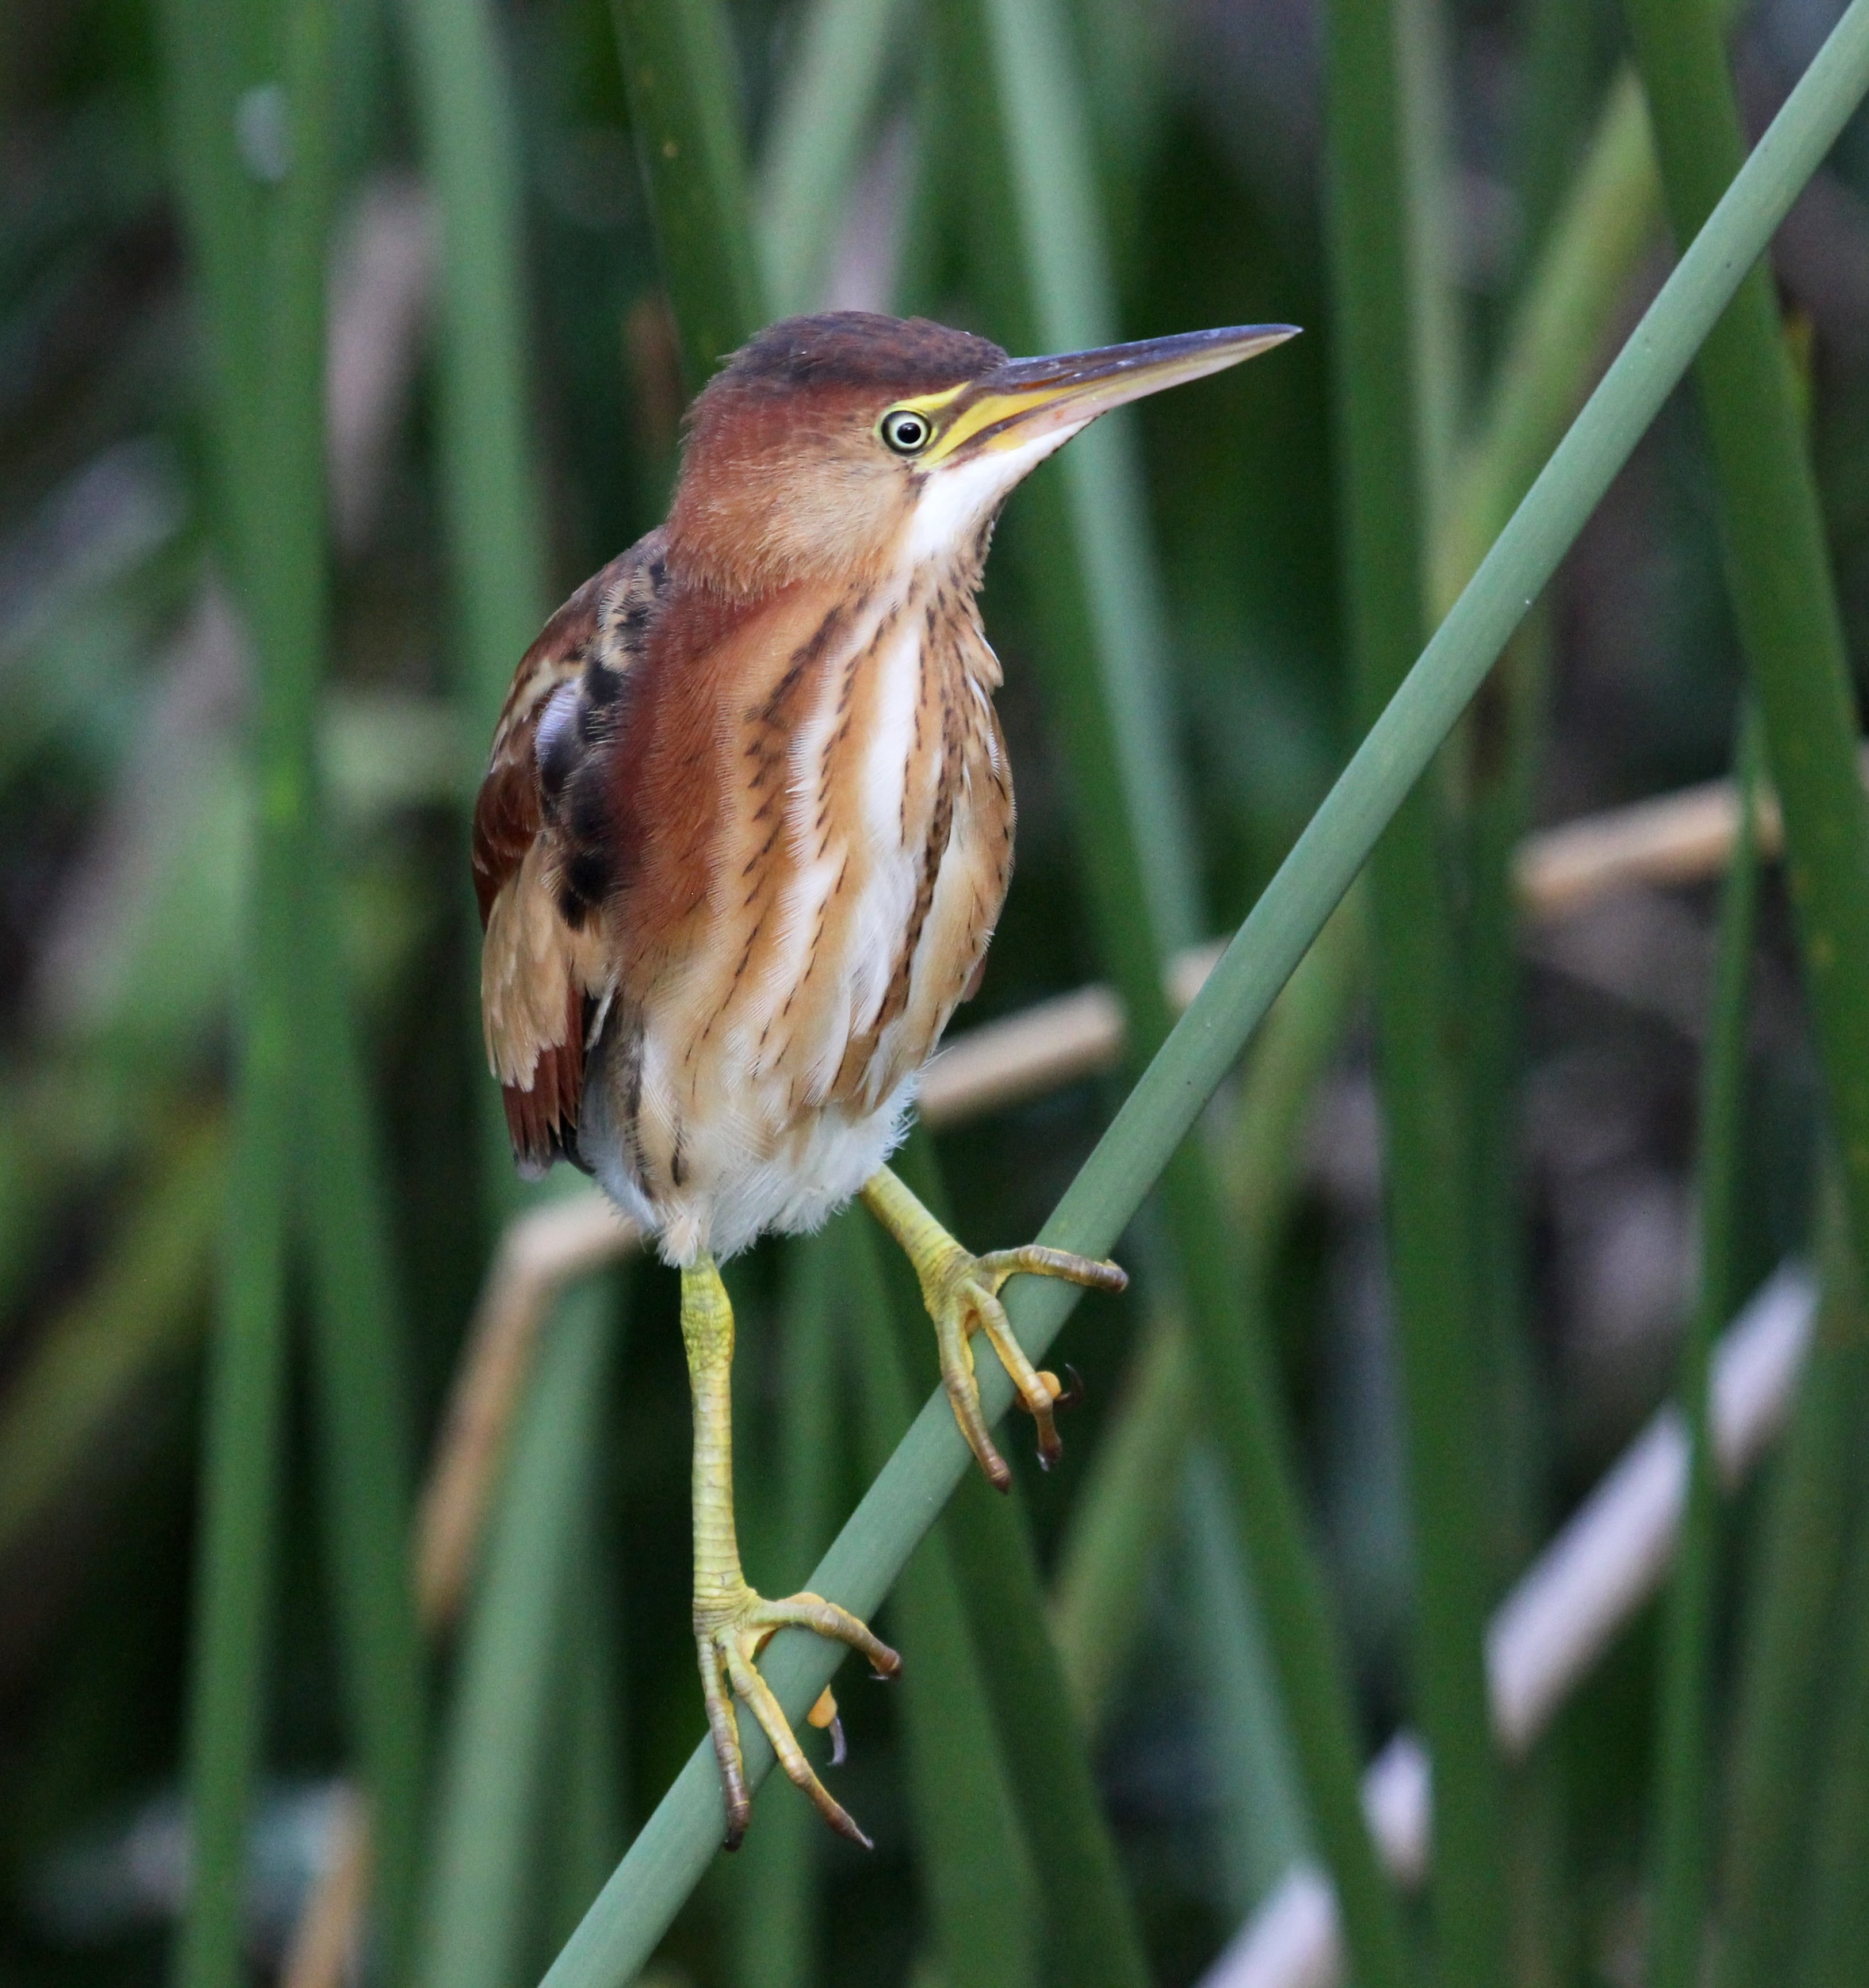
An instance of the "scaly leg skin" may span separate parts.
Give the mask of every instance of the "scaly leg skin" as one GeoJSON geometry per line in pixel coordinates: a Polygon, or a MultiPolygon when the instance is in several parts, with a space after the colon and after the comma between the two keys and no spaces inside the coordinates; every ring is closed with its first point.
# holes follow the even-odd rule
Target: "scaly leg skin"
{"type": "Polygon", "coordinates": [[[1118,1292],[1127,1288],[1127,1274],[1117,1266],[1035,1245],[975,1256],[945,1229],[889,1168],[883,1168],[863,1188],[862,1199],[910,1257],[935,1327],[943,1383],[961,1432],[994,1487],[1009,1490],[1011,1473],[992,1442],[982,1412],[970,1341],[975,1331],[984,1334],[1014,1382],[1019,1402],[1037,1424],[1039,1461],[1047,1469],[1062,1452],[1053,1414],[1063,1392],[1055,1374],[1036,1369],[1012,1331],[999,1294],[1005,1281],[1016,1273],[1056,1276],[1088,1288],[1118,1292]]]}
{"type": "MultiPolygon", "coordinates": [[[[757,1655],[778,1628],[798,1626],[845,1643],[865,1656],[879,1676],[893,1677],[901,1668],[899,1657],[850,1613],[809,1592],[770,1602],[751,1589],[742,1575],[734,1523],[731,1452],[731,1373],[735,1327],[730,1303],[715,1263],[706,1256],[682,1272],[682,1328],[693,1395],[694,1621],[707,1715],[720,1771],[726,1816],[725,1848],[737,1848],[746,1830],[751,1809],[733,1700],[745,1701],[766,1733],[782,1768],[835,1831],[867,1848],[870,1840],[823,1786],[806,1760],[779,1703],[756,1668],[757,1655]]],[[[834,1710],[826,1692],[820,1706],[834,1710]]]]}

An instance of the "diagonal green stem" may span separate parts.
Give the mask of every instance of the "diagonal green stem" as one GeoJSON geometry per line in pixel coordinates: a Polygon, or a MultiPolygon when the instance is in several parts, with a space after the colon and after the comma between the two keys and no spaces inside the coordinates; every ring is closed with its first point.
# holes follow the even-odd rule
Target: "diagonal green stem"
{"type": "MultiPolygon", "coordinates": [[[[1084,1254],[1107,1251],[1133,1215],[1503,646],[1691,361],[1699,343],[1869,86],[1869,0],[1854,0],[1398,694],[1363,744],[1046,1225],[1045,1242],[1084,1254]]],[[[640,1968],[718,1849],[723,1818],[711,1746],[698,1748],[546,1978],[552,1988],[620,1988],[640,1968]]],[[[813,1587],[861,1614],[875,1608],[971,1461],[944,1396],[930,1399],[817,1570],[813,1587]]],[[[828,1680],[837,1655],[811,1638],[787,1633],[774,1640],[764,1666],[770,1685],[790,1716],[800,1717],[828,1680]]],[[[1012,1293],[1010,1308],[1028,1351],[1042,1355],[1072,1308],[1073,1293],[1045,1280],[1012,1293]]],[[[982,1393],[993,1416],[1010,1406],[1009,1384],[988,1371],[982,1393]]],[[[749,1773],[756,1779],[770,1767],[769,1750],[748,1745],[749,1773]]]]}
{"type": "MultiPolygon", "coordinates": [[[[1025,566],[1042,617],[1050,713],[1072,769],[1083,879],[1100,949],[1124,1002],[1132,1056],[1139,1062],[1165,1040],[1171,1020],[1162,987],[1170,948],[1193,931],[1198,893],[1172,735],[1165,722],[1158,615],[1131,429],[1118,421],[1099,424],[1021,494],[1014,546],[1043,546],[1025,566]]],[[[1357,1792],[1357,1758],[1343,1668],[1304,1529],[1276,1378],[1239,1297],[1244,1284],[1213,1169],[1196,1144],[1171,1155],[1162,1175],[1164,1204],[1209,1424],[1218,1434],[1254,1584],[1260,1588],[1312,1810],[1341,1886],[1350,1943],[1372,1988],[1399,1981],[1404,1969],[1401,1922],[1371,1848],[1357,1792]]],[[[1082,127],[1066,25],[1045,0],[955,0],[942,11],[953,42],[947,65],[956,79],[986,74],[994,86],[975,105],[970,235],[1018,245],[1021,253],[978,255],[997,322],[1026,350],[1063,350],[1103,343],[1116,333],[1114,290],[1093,208],[1095,165],[1082,127]],[[979,230],[978,215],[1005,212],[998,230],[979,230]]]]}

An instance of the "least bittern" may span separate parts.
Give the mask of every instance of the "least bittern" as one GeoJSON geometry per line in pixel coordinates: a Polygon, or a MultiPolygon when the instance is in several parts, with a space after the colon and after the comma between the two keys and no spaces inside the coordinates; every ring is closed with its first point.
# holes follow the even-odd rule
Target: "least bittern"
{"type": "Polygon", "coordinates": [[[1092,419],[1120,404],[1237,363],[1292,335],[1284,326],[1210,330],[1056,357],[1013,361],[989,341],[925,321],[836,313],[776,324],[732,357],[694,403],[669,519],[586,583],[555,615],[521,662],[497,729],[474,820],[485,1038],[521,1169],[536,1173],[563,1155],[586,1168],[682,1273],[682,1327],[693,1392],[694,1618],[706,1709],[723,1782],[730,1847],[749,1814],[733,1699],[752,1707],[787,1773],[843,1834],[866,1841],[814,1774],[755,1662],[777,1628],[801,1625],[856,1648],[885,1676],[900,1661],[861,1621],[812,1594],[767,1601],[742,1577],[732,1512],[728,1386],[734,1321],[716,1265],[767,1232],[809,1230],[858,1193],[911,1258],[936,1329],[945,1385],[965,1440],[996,1486],[1010,1480],[982,1417],[970,1341],[980,1332],[1009,1371],[1047,1460],[1056,1452],[1055,1378],[1036,1370],[1009,1327],[999,1291],[1018,1272],[1120,1290],[1117,1267],[1033,1246],[975,1257],[938,1225],[886,1166],[950,1015],[977,982],[1011,876],[1015,804],[992,695],[1002,678],[975,601],[996,514],[1015,485],[1092,419]]]}

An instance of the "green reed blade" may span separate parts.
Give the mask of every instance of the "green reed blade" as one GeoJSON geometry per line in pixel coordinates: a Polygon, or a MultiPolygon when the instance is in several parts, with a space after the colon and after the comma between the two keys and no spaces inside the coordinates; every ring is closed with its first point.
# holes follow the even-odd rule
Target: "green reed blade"
{"type": "MultiPolygon", "coordinates": [[[[1496,658],[1692,358],[1695,350],[1869,86],[1869,0],[1853,0],[1700,235],[1671,276],[1465,591],[1261,898],[1209,981],[1134,1090],[1046,1226],[1046,1242],[1090,1254],[1110,1248],[1163,1170],[1496,658]]],[[[553,1988],[620,1988],[640,1968],[718,1848],[723,1818],[711,1747],[698,1746],[546,1978],[553,1988]]],[[[971,1461],[943,1396],[928,1401],[816,1570],[812,1587],[860,1614],[875,1608],[971,1461]]],[[[802,1717],[835,1669],[838,1655],[812,1637],[789,1631],[774,1640],[764,1662],[769,1682],[789,1716],[802,1717]]],[[[1072,1308],[1073,1293],[1049,1280],[1022,1280],[1009,1307],[1025,1345],[1042,1355],[1072,1308]]],[[[989,1367],[982,1371],[982,1398],[995,1418],[1010,1405],[1010,1385],[989,1367]]],[[[748,1745],[749,1772],[757,1778],[770,1766],[769,1750],[748,1745]]],[[[1245,1448],[1279,1439],[1246,1419],[1245,1448]]],[[[1289,1480],[1269,1467],[1264,1481],[1270,1496],[1284,1493],[1289,1480]]],[[[1279,1568],[1261,1585],[1263,1598],[1280,1583],[1279,1568]]],[[[1231,1419],[1233,1404],[1219,1400],[1217,1415],[1231,1419]]]]}
{"type": "MultiPolygon", "coordinates": [[[[1046,617],[1049,716],[1062,735],[1080,792],[1073,826],[1084,849],[1083,876],[1099,933],[1141,1041],[1153,1045],[1163,1012],[1160,975],[1170,954],[1202,936],[1195,839],[1181,786],[1167,689],[1165,619],[1153,561],[1134,421],[1120,414],[1088,430],[1026,494],[1018,543],[1044,547],[1027,576],[1046,617]]],[[[972,50],[993,91],[982,113],[993,128],[982,161],[998,164],[997,184],[980,184],[981,215],[999,211],[1009,249],[992,301],[1009,338],[1036,351],[1087,349],[1118,336],[1114,293],[1095,200],[1097,173],[1067,24],[1054,0],[973,0],[972,50]]]]}
{"type": "MultiPolygon", "coordinates": [[[[1377,847],[1369,870],[1387,1237],[1405,1409],[1417,1586],[1412,1680],[1435,1773],[1435,1942],[1441,1978],[1465,1988],[1489,1988],[1506,1974],[1506,1911],[1501,1780],[1492,1743],[1483,1653],[1492,1569],[1481,1550],[1492,1505],[1485,1479],[1466,1139],[1453,1023],[1461,981],[1442,871],[1442,827],[1438,792],[1425,783],[1406,797],[1377,847]]],[[[1327,13],[1330,224],[1344,586],[1350,640],[1365,721],[1377,714],[1406,676],[1422,638],[1428,478],[1413,353],[1424,273],[1411,267],[1411,157],[1405,144],[1401,29],[1390,0],[1334,0],[1327,13]]]]}
{"type": "Polygon", "coordinates": [[[1719,1489],[1709,1430],[1708,1399],[1712,1344],[1734,1307],[1733,1232],[1739,1186],[1750,988],[1758,889],[1756,807],[1762,779],[1762,745],[1755,718],[1745,721],[1735,773],[1742,799],[1740,830],[1722,897],[1714,983],[1702,1081],[1699,1161],[1700,1261],[1698,1288],[1680,1359],[1678,1392],[1691,1444],[1689,1489],[1665,1625],[1661,1667],[1654,1892],[1649,1940],[1651,1979],[1657,1988],[1689,1988],[1700,1979],[1708,1900],[1706,1834],[1712,1780],[1710,1749],[1715,1580],[1719,1547],[1719,1489]]]}
{"type": "Polygon", "coordinates": [[[759,177],[758,240],[770,308],[780,316],[816,309],[823,305],[840,228],[849,211],[850,194],[860,177],[883,76],[904,11],[901,0],[813,0],[797,31],[796,46],[782,76],[759,177]]]}
{"type": "MultiPolygon", "coordinates": [[[[901,1712],[919,1851],[918,1869],[928,1893],[929,1930],[947,1988],[1034,1988],[1042,1903],[1009,1789],[981,1652],[970,1631],[948,1527],[936,1526],[923,1539],[891,1594],[892,1630],[905,1652],[901,1712]]],[[[886,1246],[860,1210],[839,1220],[831,1233],[860,1388],[867,1452],[872,1469],[882,1468],[910,1423],[914,1405],[880,1253],[886,1246]]]]}
{"type": "MultiPolygon", "coordinates": [[[[1869,1888],[1862,1882],[1869,1858],[1869,1473],[1864,1472],[1859,1442],[1853,1470],[1854,1537],[1841,1584],[1836,1668],[1826,1675],[1816,1760],[1821,1778],[1812,1811],[1801,1988],[1847,1988],[1861,1979],[1864,1955],[1869,1951],[1869,1888]]],[[[1869,1334],[1861,1277],[1854,1263],[1838,1261],[1839,1299],[1850,1319],[1859,1344],[1869,1334]]]]}
{"type": "MultiPolygon", "coordinates": [[[[411,1434],[384,1172],[346,1009],[340,962],[328,938],[305,960],[308,1001],[297,1051],[318,1073],[304,1090],[302,1143],[296,1193],[311,1253],[314,1366],[319,1384],[319,1447],[334,1602],[340,1628],[351,1722],[369,1797],[375,1932],[392,1976],[400,1975],[411,1953],[425,1800],[425,1675],[409,1544],[411,1513],[411,1434]]],[[[338,930],[336,894],[326,859],[313,885],[323,899],[316,929],[329,936],[338,930]]]]}
{"type": "MultiPolygon", "coordinates": [[[[1042,1949],[1049,1973],[1086,1988],[1140,1988],[1149,1978],[1137,1925],[1096,1787],[1092,1764],[1050,1630],[1022,1499],[1016,1486],[1009,1495],[996,1494],[976,1471],[948,1506],[944,1526],[1010,1791],[1032,1860],[1043,1927],[1042,1949]]],[[[900,1251],[888,1252],[884,1278],[901,1358],[923,1386],[937,1379],[932,1332],[912,1269],[900,1251]]],[[[951,1222],[951,1209],[931,1138],[914,1137],[896,1161],[898,1172],[939,1221],[951,1222]]]]}
{"type": "Polygon", "coordinates": [[[697,392],[724,358],[766,320],[760,269],[752,244],[742,147],[733,110],[737,103],[725,24],[716,0],[613,0],[617,37],[641,175],[647,190],[689,392],[697,392]]]}
{"type": "Polygon", "coordinates": [[[625,1800],[627,1777],[620,1702],[620,1635],[607,1526],[600,1515],[606,1479],[600,1469],[592,1497],[585,1501],[583,1526],[565,1589],[567,1598],[556,1711],[558,1732],[548,1756],[560,1797],[546,1819],[542,1927],[529,1946],[534,1967],[569,1936],[603,1884],[627,1841],[625,1800]]]}
{"type": "MultiPolygon", "coordinates": [[[[1859,725],[1798,390],[1780,329],[1769,272],[1750,272],[1702,350],[1697,368],[1719,494],[1728,583],[1763,721],[1768,756],[1784,817],[1787,874],[1857,1258],[1869,1263],[1869,807],[1857,766],[1859,725]]],[[[1665,196],[1676,237],[1685,242],[1700,227],[1741,163],[1744,142],[1718,16],[1704,0],[1628,0],[1628,18],[1654,126],[1665,196]]]]}
{"type": "Polygon", "coordinates": [[[1818,1750],[1821,1711],[1834,1695],[1830,1628],[1861,1476],[1861,1432],[1869,1409],[1869,1326],[1840,1194],[1832,1171],[1824,1182],[1818,1225],[1822,1293],[1813,1343],[1773,1484],[1745,1625],[1738,1706],[1729,1747],[1728,1794],[1720,1871],[1720,1922],[1714,1978],[1717,1988],[1773,1988],[1796,1950],[1815,1820],[1810,1793],[1821,1772],[1818,1750]]]}
{"type": "Polygon", "coordinates": [[[500,22],[488,0],[400,0],[410,81],[429,183],[437,205],[439,238],[439,477],[461,661],[461,691],[475,744],[490,736],[515,668],[549,610],[546,536],[533,441],[519,147],[499,46],[500,22]]]}
{"type": "Polygon", "coordinates": [[[1186,1608],[1196,1663],[1212,1679],[1203,1743],[1212,1766],[1222,1813],[1219,1849],[1225,1903],[1239,1920],[1258,1905],[1294,1865],[1313,1853],[1312,1832],[1299,1793],[1300,1784],[1287,1730],[1279,1712],[1277,1681],[1257,1598],[1239,1576],[1242,1560],[1225,1479],[1210,1443],[1201,1443],[1191,1452],[1181,1481],[1188,1559],[1186,1608]]]}
{"type": "Polygon", "coordinates": [[[492,1521],[465,1633],[456,1697],[441,1763],[436,1831],[415,1979],[424,1988],[511,1988],[522,1979],[535,1885],[542,1876],[539,1852],[553,1696],[562,1679],[567,1622],[582,1604],[570,1587],[587,1529],[620,1314],[614,1280],[600,1278],[580,1286],[562,1300],[539,1348],[538,1369],[521,1408],[492,1521]]]}
{"type": "MultiPolygon", "coordinates": [[[[1171,1022],[1162,982],[1170,949],[1198,918],[1198,885],[1165,705],[1159,624],[1131,424],[1100,422],[1023,491],[1012,513],[1012,541],[1041,617],[1049,715],[1072,767],[1082,874],[1099,948],[1125,1004],[1131,1053],[1138,1062],[1164,1042],[1171,1022]]],[[[1341,1875],[1350,1942],[1374,1988],[1401,1978],[1401,1932],[1362,1817],[1343,1674],[1301,1522],[1275,1377],[1239,1301],[1243,1280],[1213,1172],[1198,1144],[1173,1155],[1161,1177],[1170,1229],[1208,1412],[1228,1463],[1252,1578],[1260,1591],[1321,1838],[1341,1875]]],[[[1101,343],[1115,333],[1114,293],[1093,206],[1095,166],[1082,125],[1069,37],[1054,8],[1022,0],[949,0],[948,66],[956,78],[991,77],[995,88],[976,97],[965,139],[974,168],[966,235],[1000,328],[1025,349],[1058,350],[1101,343]]]]}
{"type": "MultiPolygon", "coordinates": [[[[839,1255],[832,1237],[821,1234],[787,1240],[782,1259],[779,1425],[776,1477],[777,1592],[791,1593],[818,1558],[833,1531],[832,1499],[840,1454],[836,1347],[833,1319],[839,1255]]],[[[737,1988],[806,1988],[818,1973],[818,1878],[824,1838],[821,1824],[807,1803],[789,1800],[769,1802],[736,1857],[735,1979],[737,1988]]]]}
{"type": "MultiPolygon", "coordinates": [[[[1188,1452],[1199,1413],[1185,1324],[1173,1312],[1154,1311],[1144,1327],[1119,1400],[1073,1499],[1053,1580],[1053,1627],[1073,1703],[1087,1732],[1100,1731],[1141,1619],[1145,1576],[1154,1558],[1162,1520],[1178,1496],[1178,1463],[1188,1452]]],[[[1360,893],[1354,891],[1326,925],[1269,1012],[1243,1073],[1220,1157],[1226,1204],[1235,1223],[1243,1273],[1239,1300],[1251,1313],[1260,1305],[1269,1264],[1297,1191],[1304,1122],[1320,1080],[1340,1046],[1365,969],[1365,916],[1360,893]]],[[[1268,1789],[1262,1797],[1277,1806],[1288,1791],[1268,1789]]],[[[1247,1718],[1249,1726],[1266,1723],[1263,1707],[1247,1718]]]]}
{"type": "Polygon", "coordinates": [[[323,336],[334,22],[325,0],[299,0],[275,14],[211,0],[167,0],[161,19],[173,163],[203,309],[208,405],[221,539],[259,660],[253,746],[258,812],[219,1318],[211,1356],[189,1710],[188,1776],[193,1828],[193,1875],[175,1962],[182,1988],[233,1988],[241,1975],[250,1784],[261,1744],[284,1378],[286,1220],[292,1135],[302,1081],[297,1025],[309,858],[315,847],[313,722],[323,642],[323,336]]]}
{"type": "Polygon", "coordinates": [[[1580,402],[1600,358],[1607,327],[1659,219],[1660,194],[1644,101],[1634,73],[1624,70],[1610,88],[1581,162],[1558,205],[1513,309],[1499,360],[1487,384],[1472,433],[1458,453],[1436,522],[1432,557],[1434,610],[1448,609],[1528,488],[1580,402]]]}
{"type": "Polygon", "coordinates": [[[1117,1399],[1073,1499],[1052,1587],[1051,1624],[1070,1702],[1085,1733],[1097,1736],[1110,1716],[1144,1619],[1148,1575],[1158,1563],[1165,1521],[1174,1508],[1183,1459],[1192,1440],[1197,1408],[1192,1353],[1184,1320],[1157,1296],[1150,1295],[1117,1399]]]}

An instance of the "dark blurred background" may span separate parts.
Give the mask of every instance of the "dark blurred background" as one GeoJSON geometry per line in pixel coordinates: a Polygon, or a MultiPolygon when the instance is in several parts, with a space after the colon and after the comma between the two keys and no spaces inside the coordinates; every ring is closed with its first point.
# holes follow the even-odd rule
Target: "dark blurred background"
{"type": "MultiPolygon", "coordinates": [[[[229,1011],[240,952],[247,805],[243,647],[211,550],[196,323],[165,143],[157,33],[146,0],[33,0],[6,9],[0,57],[0,1980],[49,1988],[152,1981],[162,1972],[186,1877],[179,1796],[204,1347],[225,1161],[229,1011]]],[[[1073,0],[1126,336],[1276,318],[1306,336],[1262,364],[1141,412],[1155,544],[1167,591],[1179,746],[1205,864],[1205,922],[1213,933],[1242,915],[1330,782],[1352,741],[1333,578],[1329,313],[1320,217],[1319,25],[1310,0],[1073,0]]],[[[485,745],[461,717],[442,551],[431,363],[439,252],[395,10],[342,0],[342,202],[330,272],[327,383],[336,626],[323,724],[345,932],[390,1165],[401,1314],[411,1334],[417,1456],[424,1455],[493,1236],[478,1133],[484,1083],[464,913],[466,812],[485,745]]],[[[1623,891],[1526,936],[1514,1151],[1523,1297],[1536,1357],[1542,1536],[1665,1391],[1690,1293],[1697,1057],[1705,1030],[1714,889],[1623,891]]],[[[522,141],[534,438],[548,492],[553,573],[561,593],[660,519],[683,394],[603,0],[509,0],[497,9],[522,141]]],[[[1536,819],[1559,821],[1723,773],[1734,734],[1739,668],[1697,410],[1678,394],[1582,538],[1544,609],[1546,729],[1536,769],[1536,819]]],[[[1408,1543],[1382,1267],[1377,1107],[1360,1021],[1310,1114],[1301,1190],[1270,1288],[1320,1522],[1374,1746],[1404,1712],[1408,1543]]],[[[1517,289],[1621,59],[1620,20],[1607,0],[1580,0],[1561,34],[1504,0],[1453,0],[1445,16],[1458,366],[1470,380],[1496,352],[1517,289]]],[[[701,1733],[687,1618],[686,1385],[671,1277],[632,1272],[634,1283],[607,1439],[603,1576],[624,1629],[617,1706],[620,1810],[640,1821],[701,1733]]],[[[1190,1981],[1232,1929],[1199,1698],[1174,1634],[1186,1553],[1166,1549],[1100,1766],[1164,1982],[1190,1981]]],[[[1778,278],[1808,356],[1812,421],[1840,588],[1859,654],[1869,612],[1869,134],[1850,138],[1800,204],[1778,243],[1778,278]]],[[[275,1966],[328,1824],[343,1716],[317,1513],[304,1464],[312,1435],[296,1388],[265,1770],[258,1814],[252,1953],[275,1966]]],[[[1098,977],[1085,931],[1064,764],[1023,647],[1030,639],[1016,505],[985,607],[1007,671],[1002,706],[1019,788],[1019,870],[972,1026],[1098,977]]],[[[1628,1973],[1651,1653],[1645,1629],[1626,1644],[1566,1716],[1575,1871],[1573,1951],[1547,1978],[1623,1981],[1628,1973]]],[[[1756,1004],[1743,1259],[1755,1276],[1804,1236],[1811,1197],[1813,1074],[1784,911],[1771,884],[1756,1004]]],[[[897,1736],[887,1706],[855,1688],[841,1784],[879,1842],[873,1858],[828,1845],[826,1980],[902,1980],[918,1952],[897,1736]]],[[[911,101],[923,28],[902,5],[869,164],[854,194],[827,302],[884,308],[903,294],[991,336],[997,328],[913,225],[911,101]]],[[[1080,1084],[945,1136],[961,1232],[984,1247],[1033,1233],[1108,1117],[1110,1083],[1080,1084]]],[[[1087,1304],[1065,1343],[1089,1388],[1062,1469],[1021,1475],[1049,1550],[1093,1453],[1139,1314],[1087,1304]]],[[[1830,0],[1761,0],[1735,45],[1755,131],[1781,100],[1837,12],[1830,0]]],[[[755,160],[801,8],[747,0],[732,13],[744,120],[755,160]]],[[[728,1979],[718,1872],[668,1949],[664,1980],[728,1979]]],[[[751,1360],[770,1357],[769,1263],[742,1276],[751,1360]]],[[[1609,327],[1632,323],[1666,273],[1659,227],[1609,327]]]]}

